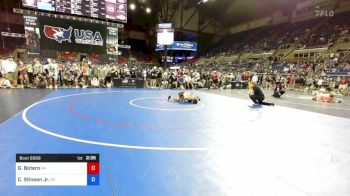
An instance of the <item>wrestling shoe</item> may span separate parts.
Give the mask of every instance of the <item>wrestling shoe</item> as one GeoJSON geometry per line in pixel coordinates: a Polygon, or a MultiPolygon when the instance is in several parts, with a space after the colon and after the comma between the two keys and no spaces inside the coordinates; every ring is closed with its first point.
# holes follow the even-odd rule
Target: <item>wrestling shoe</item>
{"type": "Polygon", "coordinates": [[[171,96],[168,96],[168,102],[171,98],[171,96]]]}

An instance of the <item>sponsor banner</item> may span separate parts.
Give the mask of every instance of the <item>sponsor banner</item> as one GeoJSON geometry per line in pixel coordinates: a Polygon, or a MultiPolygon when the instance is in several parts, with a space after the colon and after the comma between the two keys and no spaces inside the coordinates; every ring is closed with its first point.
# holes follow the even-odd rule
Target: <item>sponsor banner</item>
{"type": "Polygon", "coordinates": [[[41,37],[41,49],[44,50],[72,51],[101,54],[106,52],[106,26],[101,24],[97,24],[86,22],[56,18],[41,16],[37,18],[39,18],[41,37]]]}
{"type": "Polygon", "coordinates": [[[40,30],[38,22],[38,17],[34,15],[23,14],[24,21],[24,25],[26,41],[26,44],[30,57],[38,56],[40,52],[40,30]]]}
{"type": "Polygon", "coordinates": [[[326,73],[327,76],[350,76],[350,72],[342,71],[344,72],[338,72],[326,73]]]}
{"type": "MultiPolygon", "coordinates": [[[[199,45],[195,42],[181,41],[175,41],[173,44],[167,47],[169,51],[170,50],[175,50],[192,51],[197,51],[197,46],[199,45]]],[[[157,45],[156,50],[156,51],[160,51],[165,50],[165,46],[161,45],[157,45]]]]}
{"type": "Polygon", "coordinates": [[[282,71],[284,70],[285,66],[283,63],[275,62],[272,64],[272,70],[275,71],[275,70],[282,71]]]}
{"type": "Polygon", "coordinates": [[[118,55],[118,29],[119,28],[110,26],[108,27],[107,28],[107,38],[106,42],[107,46],[107,54],[112,55],[118,55]]]}
{"type": "Polygon", "coordinates": [[[113,78],[113,86],[116,88],[143,88],[144,84],[144,83],[143,79],[132,79],[134,78],[129,79],[113,78]]]}
{"type": "Polygon", "coordinates": [[[161,23],[159,24],[158,24],[157,28],[160,29],[172,29],[173,27],[172,23],[161,23]]]}

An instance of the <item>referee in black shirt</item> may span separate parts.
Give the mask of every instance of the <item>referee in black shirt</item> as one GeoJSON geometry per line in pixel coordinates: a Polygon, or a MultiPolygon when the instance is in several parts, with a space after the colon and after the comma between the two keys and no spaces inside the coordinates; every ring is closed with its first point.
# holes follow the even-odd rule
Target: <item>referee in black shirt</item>
{"type": "Polygon", "coordinates": [[[262,101],[266,98],[265,97],[262,91],[258,85],[254,82],[250,82],[249,85],[249,90],[250,88],[253,92],[250,93],[249,96],[252,101],[256,104],[272,106],[274,106],[274,103],[270,103],[264,102],[262,101]]]}

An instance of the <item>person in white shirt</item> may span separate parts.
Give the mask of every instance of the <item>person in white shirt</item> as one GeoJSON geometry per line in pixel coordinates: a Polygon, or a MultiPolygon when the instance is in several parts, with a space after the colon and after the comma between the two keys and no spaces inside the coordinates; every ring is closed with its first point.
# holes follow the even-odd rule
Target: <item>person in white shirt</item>
{"type": "Polygon", "coordinates": [[[162,83],[161,88],[168,88],[169,82],[168,83],[169,76],[168,78],[168,73],[166,70],[162,75],[162,83]]]}
{"type": "Polygon", "coordinates": [[[192,73],[192,81],[191,81],[194,86],[194,88],[198,88],[197,89],[201,87],[203,87],[202,83],[200,79],[200,74],[196,71],[192,73]]]}
{"type": "Polygon", "coordinates": [[[184,75],[185,88],[188,89],[192,89],[193,85],[191,75],[186,72],[184,75]]]}
{"type": "Polygon", "coordinates": [[[96,78],[98,77],[93,77],[93,79],[91,81],[91,86],[95,88],[99,88],[100,87],[100,83],[98,79],[96,78]]]}
{"type": "Polygon", "coordinates": [[[47,64],[46,62],[43,66],[44,71],[48,76],[49,73],[50,65],[52,62],[52,60],[51,59],[47,59],[47,64]]]}
{"type": "Polygon", "coordinates": [[[17,63],[14,61],[12,56],[9,56],[8,59],[4,60],[2,63],[2,70],[4,74],[4,77],[11,82],[15,87],[17,86],[18,72],[17,67],[17,63]]]}
{"type": "Polygon", "coordinates": [[[43,67],[38,59],[34,59],[33,72],[34,77],[35,79],[38,75],[39,74],[43,73],[43,67]]]}
{"type": "Polygon", "coordinates": [[[12,88],[10,81],[6,79],[1,76],[0,77],[0,88],[12,88]]]}
{"type": "Polygon", "coordinates": [[[320,78],[317,83],[318,88],[321,88],[323,84],[323,80],[324,79],[320,78]]]}
{"type": "Polygon", "coordinates": [[[253,82],[257,83],[258,82],[258,78],[257,74],[254,74],[251,80],[251,82],[253,82]]]}
{"type": "Polygon", "coordinates": [[[49,75],[51,82],[51,86],[54,88],[56,88],[56,83],[58,79],[58,65],[55,60],[52,60],[52,62],[49,67],[49,75]]]}

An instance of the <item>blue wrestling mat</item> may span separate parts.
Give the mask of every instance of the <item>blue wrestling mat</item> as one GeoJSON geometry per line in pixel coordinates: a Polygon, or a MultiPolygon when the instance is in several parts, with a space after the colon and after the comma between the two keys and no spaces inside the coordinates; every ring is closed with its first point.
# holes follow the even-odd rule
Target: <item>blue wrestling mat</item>
{"type": "MultiPolygon", "coordinates": [[[[319,114],[280,107],[251,107],[250,101],[193,91],[202,98],[198,104],[182,104],[167,101],[168,95],[177,96],[178,91],[162,90],[111,89],[73,89],[69,90],[57,90],[0,125],[0,146],[2,171],[0,175],[0,195],[119,195],[131,196],[180,195],[259,195],[263,193],[269,195],[305,195],[314,191],[305,184],[314,182],[315,176],[326,180],[327,173],[319,176],[307,170],[314,167],[300,163],[314,163],[313,159],[304,157],[317,157],[329,148],[322,147],[325,138],[315,138],[313,130],[307,133],[299,131],[298,125],[281,130],[276,127],[276,121],[282,113],[284,116],[295,115],[297,120],[313,119],[318,122],[317,127],[325,126],[328,121],[341,122],[341,126],[350,126],[349,120],[319,114]],[[100,155],[100,165],[99,186],[16,186],[16,157],[18,153],[70,154],[93,153],[100,155]],[[300,149],[294,145],[304,146],[312,139],[312,150],[300,149]],[[291,168],[293,172],[281,170],[291,168]]],[[[344,175],[342,182],[350,182],[344,175]]],[[[334,132],[343,131],[335,127],[334,132]]]]}

